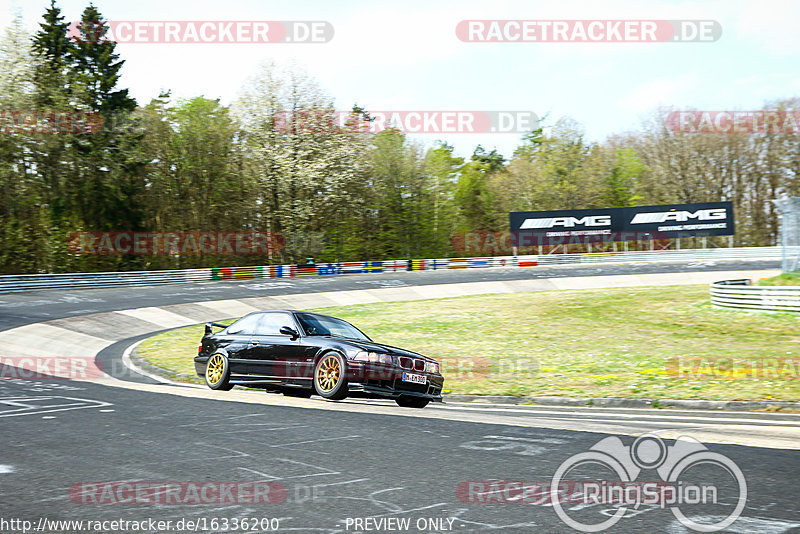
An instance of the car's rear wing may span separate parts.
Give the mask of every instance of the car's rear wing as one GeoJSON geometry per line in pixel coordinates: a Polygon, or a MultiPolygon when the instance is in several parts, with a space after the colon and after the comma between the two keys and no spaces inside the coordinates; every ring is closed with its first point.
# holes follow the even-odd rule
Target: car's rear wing
{"type": "Polygon", "coordinates": [[[226,325],[214,322],[207,322],[209,323],[205,323],[205,335],[209,335],[212,334],[212,327],[216,327],[225,328],[228,326],[226,325]]]}

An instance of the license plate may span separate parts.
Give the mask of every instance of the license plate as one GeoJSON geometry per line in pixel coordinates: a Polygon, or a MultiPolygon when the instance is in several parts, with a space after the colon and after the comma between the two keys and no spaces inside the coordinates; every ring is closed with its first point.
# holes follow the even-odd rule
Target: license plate
{"type": "Polygon", "coordinates": [[[427,378],[423,375],[408,373],[404,372],[402,376],[402,381],[418,384],[427,384],[427,378]]]}

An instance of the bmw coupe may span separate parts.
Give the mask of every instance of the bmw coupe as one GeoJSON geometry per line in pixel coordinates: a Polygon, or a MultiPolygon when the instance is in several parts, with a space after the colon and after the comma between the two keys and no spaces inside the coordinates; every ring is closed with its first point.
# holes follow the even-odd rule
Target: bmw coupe
{"type": "Polygon", "coordinates": [[[212,390],[229,390],[235,385],[255,387],[299,397],[309,397],[315,393],[328,400],[340,400],[349,397],[393,398],[399,406],[423,408],[431,401],[442,401],[443,378],[438,362],[421,354],[375,342],[353,325],[341,319],[309,312],[286,310],[252,312],[228,326],[208,322],[194,362],[197,373],[212,390]],[[213,333],[214,327],[223,329],[213,333]]]}

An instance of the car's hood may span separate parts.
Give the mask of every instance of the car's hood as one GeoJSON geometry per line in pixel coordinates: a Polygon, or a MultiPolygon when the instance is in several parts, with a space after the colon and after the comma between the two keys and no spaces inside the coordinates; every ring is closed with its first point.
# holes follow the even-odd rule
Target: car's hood
{"type": "Polygon", "coordinates": [[[365,351],[386,352],[396,355],[403,356],[420,358],[429,361],[435,361],[433,359],[412,351],[380,343],[357,340],[340,340],[342,342],[365,351]]]}

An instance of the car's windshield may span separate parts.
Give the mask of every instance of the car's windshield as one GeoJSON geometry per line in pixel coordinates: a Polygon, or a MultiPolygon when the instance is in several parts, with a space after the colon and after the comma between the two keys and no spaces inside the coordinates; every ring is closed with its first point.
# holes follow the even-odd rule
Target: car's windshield
{"type": "Polygon", "coordinates": [[[355,327],[345,321],[331,317],[321,316],[303,313],[298,313],[297,317],[306,333],[311,336],[331,336],[370,341],[368,337],[355,327]]]}

